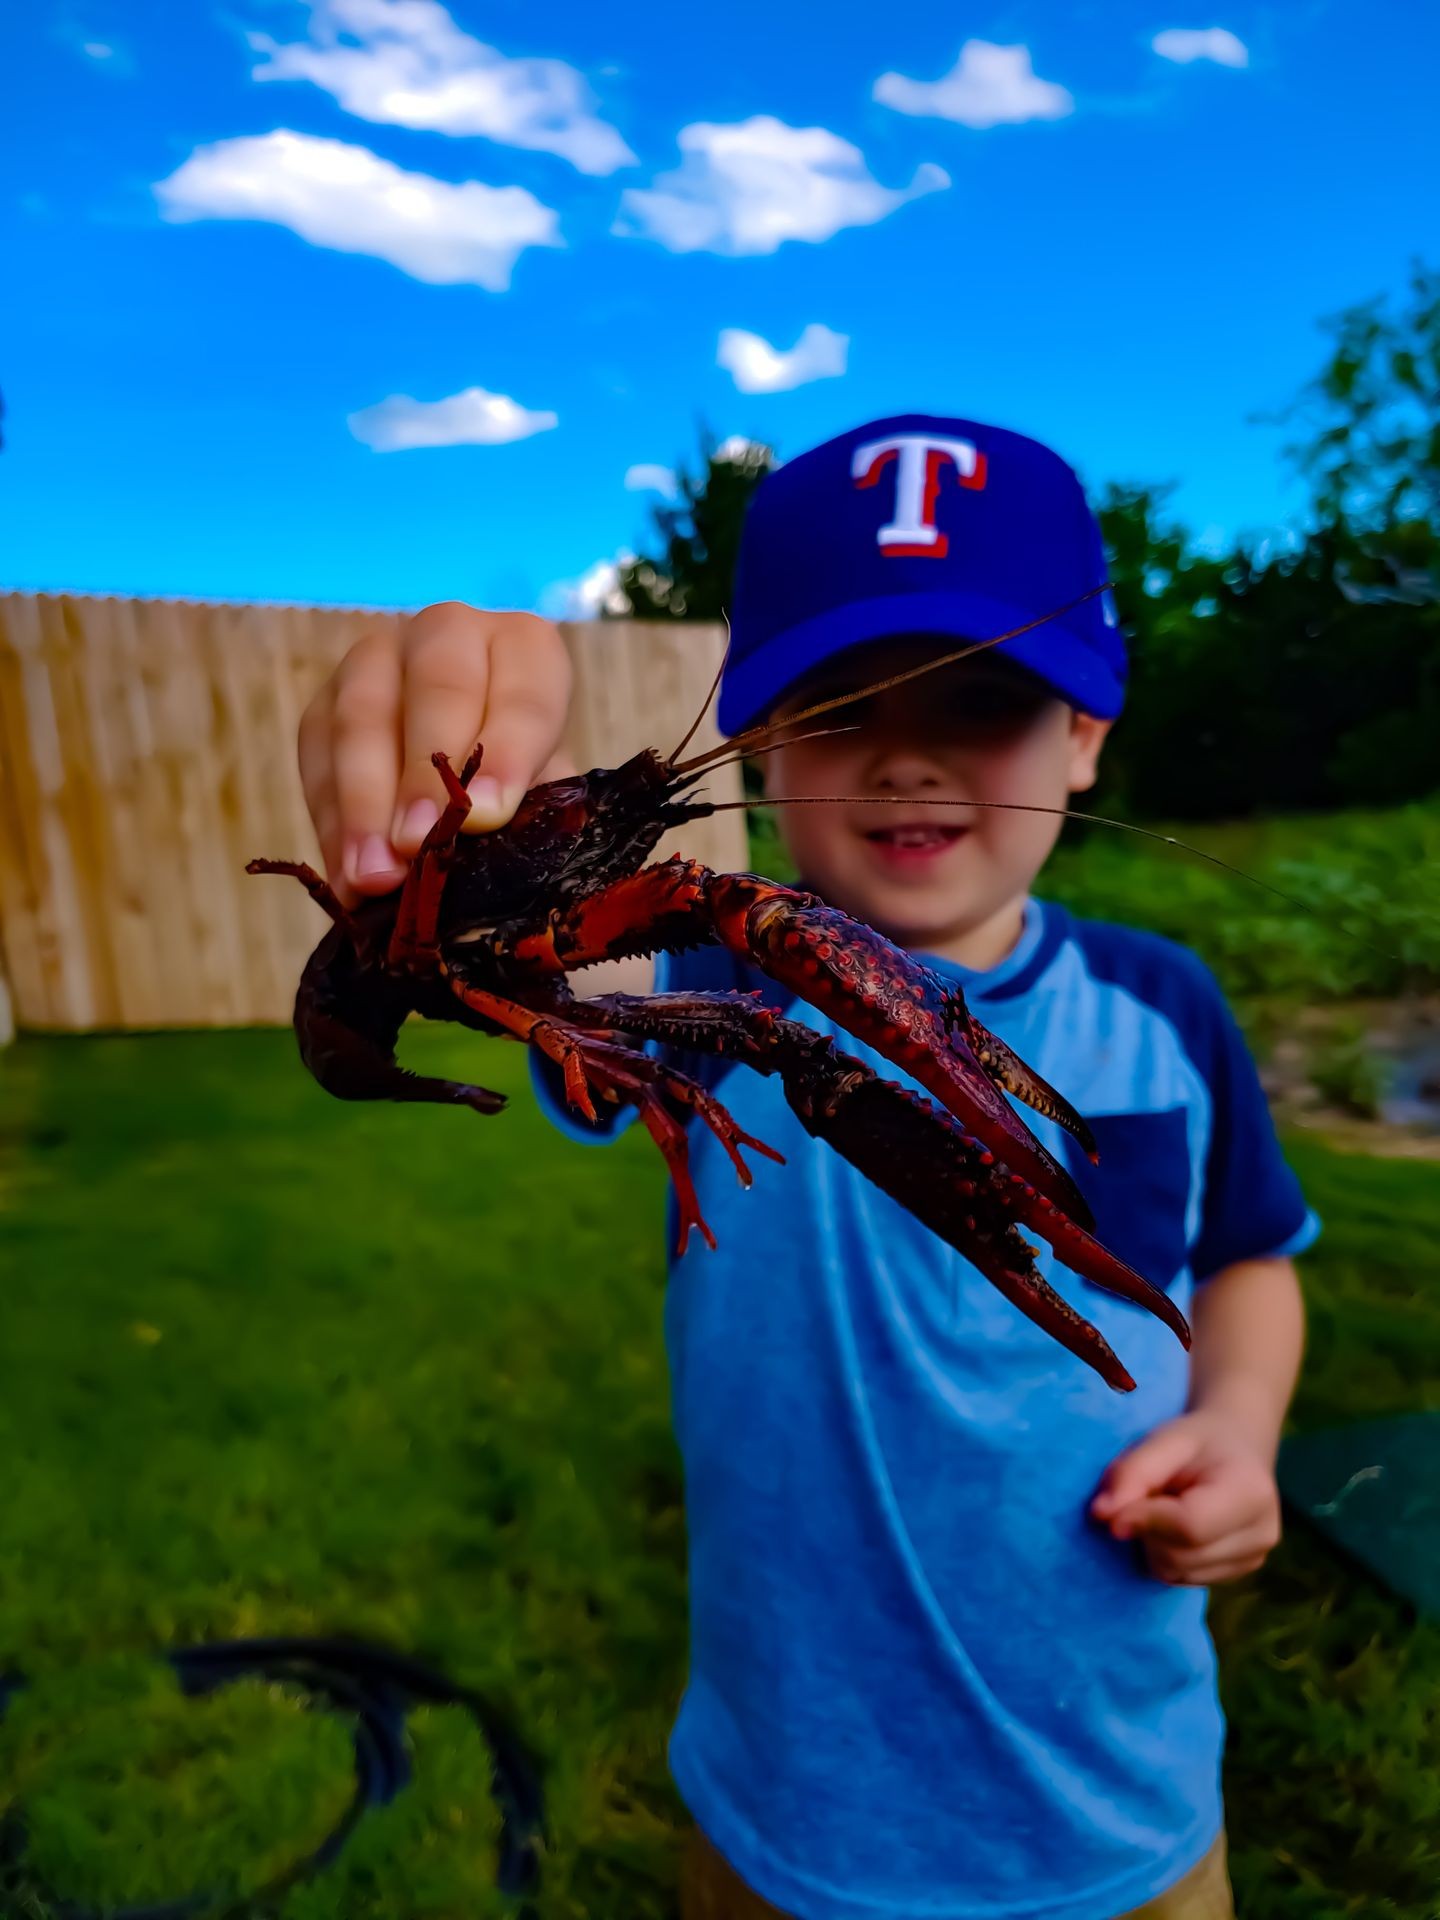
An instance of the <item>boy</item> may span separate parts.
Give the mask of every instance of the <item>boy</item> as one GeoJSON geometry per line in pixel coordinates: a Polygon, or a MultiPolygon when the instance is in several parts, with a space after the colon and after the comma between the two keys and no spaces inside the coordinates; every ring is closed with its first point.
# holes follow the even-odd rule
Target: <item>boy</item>
{"type": "MultiPolygon", "coordinates": [[[[1292,1256],[1318,1231],[1279,1152],[1249,1056],[1208,972],[1168,941],[1077,920],[1029,892],[1059,833],[1055,815],[971,804],[1058,808],[1092,784],[1105,736],[1123,701],[1124,649],[1098,597],[1026,635],[836,713],[859,730],[790,743],[763,762],[773,799],[849,796],[835,806],[779,806],[780,828],[808,887],[959,980],[979,1017],[1086,1116],[1101,1145],[1096,1169],[1039,1115],[1023,1117],[1086,1189],[1104,1241],[1172,1295],[1195,1327],[1190,1359],[1151,1317],[1039,1262],[1112,1342],[1139,1382],[1131,1396],[1113,1394],[899,1207],[802,1130],[773,1081],[692,1061],[746,1129],[787,1156],[738,1201],[729,1162],[703,1127],[690,1130],[694,1184],[721,1248],[670,1287],[666,1320],[690,1534],[691,1676],[671,1745],[672,1770],[700,1831],[686,1866],[686,1913],[694,1919],[790,1914],[805,1920],[1220,1920],[1231,1913],[1218,1794],[1222,1730],[1203,1589],[1257,1568],[1279,1534],[1273,1459],[1304,1336],[1292,1256]]],[[[728,733],[1062,607],[1104,579],[1100,536],[1072,471],[1038,442],[968,422],[910,415],[867,425],[793,460],[762,483],[745,528],[719,721],[728,733]]],[[[436,813],[429,752],[487,741],[473,827],[501,825],[559,742],[568,683],[559,639],[542,622],[451,607],[426,610],[399,641],[362,641],[305,717],[301,765],[329,870],[347,896],[392,888],[436,813]]],[[[778,989],[711,948],[657,961],[653,988],[778,989]]],[[[838,1034],[842,1047],[896,1079],[870,1049],[838,1034]]],[[[826,1033],[833,1023],[795,1001],[787,1012],[826,1033]]]]}

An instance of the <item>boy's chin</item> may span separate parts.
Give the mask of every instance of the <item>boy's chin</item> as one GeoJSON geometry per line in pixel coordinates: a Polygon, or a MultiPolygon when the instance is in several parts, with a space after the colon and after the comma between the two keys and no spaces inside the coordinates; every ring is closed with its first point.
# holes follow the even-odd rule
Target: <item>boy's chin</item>
{"type": "Polygon", "coordinates": [[[954,890],[938,886],[847,878],[829,889],[820,884],[821,893],[854,918],[861,920],[897,944],[912,948],[961,936],[985,917],[973,900],[957,897],[954,890]]]}
{"type": "Polygon", "coordinates": [[[868,913],[852,913],[852,917],[863,919],[895,944],[909,948],[922,948],[961,937],[971,929],[972,916],[953,905],[934,904],[925,912],[912,900],[898,906],[883,902],[876,902],[868,913]]]}

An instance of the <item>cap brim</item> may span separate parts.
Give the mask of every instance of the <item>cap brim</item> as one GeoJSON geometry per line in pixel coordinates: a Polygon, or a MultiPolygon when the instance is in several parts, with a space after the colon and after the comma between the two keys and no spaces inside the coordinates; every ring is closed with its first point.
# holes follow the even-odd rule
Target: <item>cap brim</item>
{"type": "MultiPolygon", "coordinates": [[[[734,735],[763,719],[787,691],[815,669],[856,647],[882,639],[934,634],[979,643],[1035,622],[1037,614],[977,595],[947,592],[930,594],[898,594],[843,604],[779,633],[724,674],[718,706],[718,723],[723,734],[734,735]]],[[[1070,632],[1062,620],[1055,619],[1003,643],[1002,654],[1032,672],[1068,703],[1102,719],[1118,716],[1124,701],[1124,683],[1096,652],[1093,643],[1070,632]]]]}

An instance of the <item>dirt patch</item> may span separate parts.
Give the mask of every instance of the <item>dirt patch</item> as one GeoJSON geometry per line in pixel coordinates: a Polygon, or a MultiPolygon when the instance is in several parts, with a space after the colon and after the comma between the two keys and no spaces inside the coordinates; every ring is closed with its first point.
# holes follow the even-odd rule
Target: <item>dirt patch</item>
{"type": "Polygon", "coordinates": [[[1440,996],[1420,999],[1366,1001],[1299,1009],[1274,1025],[1263,1058],[1260,1075],[1279,1122],[1319,1132],[1340,1151],[1440,1161],[1440,996]]]}

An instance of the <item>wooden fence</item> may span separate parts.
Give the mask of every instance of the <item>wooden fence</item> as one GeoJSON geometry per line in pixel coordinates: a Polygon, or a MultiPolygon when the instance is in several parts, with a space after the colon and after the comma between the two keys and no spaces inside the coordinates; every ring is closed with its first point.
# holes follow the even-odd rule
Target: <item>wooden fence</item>
{"type": "MultiPolygon", "coordinates": [[[[0,1030],[8,1008],[20,1028],[73,1030],[265,1023],[287,1020],[301,968],[325,918],[294,883],[244,874],[252,855],[317,859],[295,765],[297,721],[312,692],[356,638],[401,616],[364,610],[0,594],[0,1030]]],[[[719,627],[596,621],[564,628],[577,675],[570,748],[580,766],[615,763],[644,744],[673,745],[690,725],[716,672],[725,636],[719,627]]],[[[684,850],[723,868],[746,865],[744,815],[735,812],[690,825],[684,850]]],[[[708,783],[715,799],[739,798],[738,774],[727,770],[708,783]]],[[[719,738],[707,718],[696,748],[719,738]]]]}

